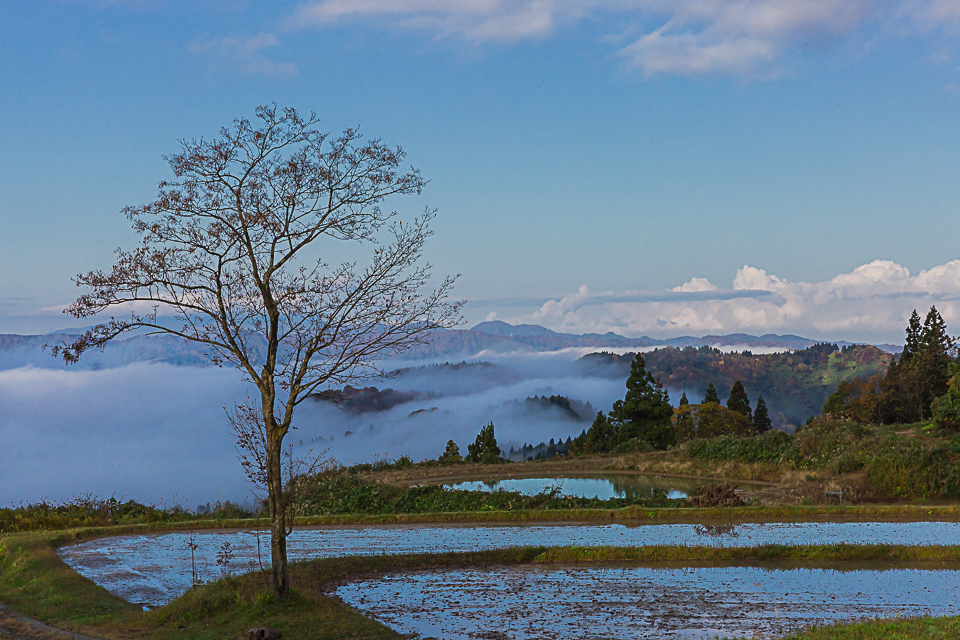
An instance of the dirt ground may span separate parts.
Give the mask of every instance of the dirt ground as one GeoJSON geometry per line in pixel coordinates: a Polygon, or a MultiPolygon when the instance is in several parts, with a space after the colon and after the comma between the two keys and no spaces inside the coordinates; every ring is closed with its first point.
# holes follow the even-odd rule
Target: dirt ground
{"type": "Polygon", "coordinates": [[[56,629],[16,613],[0,603],[0,639],[7,640],[97,640],[90,637],[56,629]]]}

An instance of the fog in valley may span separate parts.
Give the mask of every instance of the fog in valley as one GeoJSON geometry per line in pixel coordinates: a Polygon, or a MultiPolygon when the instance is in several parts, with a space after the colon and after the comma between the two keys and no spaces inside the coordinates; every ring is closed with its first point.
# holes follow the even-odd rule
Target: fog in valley
{"type": "MultiPolygon", "coordinates": [[[[66,500],[85,493],[193,508],[210,500],[249,500],[250,488],[236,459],[233,435],[222,408],[255,393],[235,369],[143,363],[95,370],[61,370],[51,362],[51,369],[28,365],[0,370],[0,451],[5,452],[0,470],[0,504],[66,500]]],[[[524,402],[528,397],[560,395],[569,398],[582,414],[606,409],[625,392],[623,379],[585,376],[576,362],[580,350],[560,352],[497,355],[481,354],[458,366],[419,362],[393,362],[386,368],[396,372],[389,378],[355,385],[396,389],[406,401],[381,411],[357,410],[341,403],[309,399],[300,406],[289,439],[299,453],[328,450],[328,455],[345,465],[407,455],[416,460],[438,456],[452,437],[464,453],[482,426],[493,420],[501,449],[574,436],[589,426],[592,415],[578,416],[540,402],[524,402]]]]}

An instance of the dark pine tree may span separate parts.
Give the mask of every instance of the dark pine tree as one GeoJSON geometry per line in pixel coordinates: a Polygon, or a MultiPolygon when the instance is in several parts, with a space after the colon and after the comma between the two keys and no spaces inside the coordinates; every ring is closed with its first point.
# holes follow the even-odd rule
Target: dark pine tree
{"type": "Polygon", "coordinates": [[[611,419],[620,424],[618,439],[621,444],[635,438],[645,441],[657,449],[665,449],[674,444],[675,436],[670,426],[673,414],[673,408],[669,401],[669,395],[658,380],[645,367],[645,362],[642,355],[637,353],[631,367],[631,373],[626,382],[627,392],[623,401],[617,401],[611,412],[611,419]]]}
{"type": "Polygon", "coordinates": [[[920,349],[922,331],[920,317],[916,309],[914,309],[909,319],[906,331],[906,336],[904,348],[899,361],[903,363],[909,360],[911,356],[917,353],[920,349]]]}
{"type": "Polygon", "coordinates": [[[753,414],[753,422],[755,430],[758,434],[762,434],[769,430],[772,424],[768,414],[768,409],[762,396],[759,396],[757,401],[756,408],[753,414]]]}
{"type": "Polygon", "coordinates": [[[462,458],[460,454],[459,448],[453,439],[447,441],[444,453],[439,458],[441,462],[461,462],[462,458]]]}
{"type": "Polygon", "coordinates": [[[707,386],[703,402],[704,404],[711,403],[720,404],[720,400],[716,389],[712,383],[707,386]]]}
{"type": "Polygon", "coordinates": [[[882,383],[885,394],[882,408],[885,421],[907,423],[925,420],[931,415],[931,406],[934,400],[946,392],[949,378],[948,367],[954,356],[954,341],[947,333],[946,325],[935,307],[931,307],[922,325],[915,309],[911,315],[907,329],[904,350],[897,362],[890,366],[882,383]]]}
{"type": "Polygon", "coordinates": [[[468,452],[467,461],[485,464],[495,464],[501,462],[501,451],[496,440],[494,426],[492,422],[482,428],[474,443],[468,445],[468,452]]]}
{"type": "Polygon", "coordinates": [[[679,401],[678,406],[679,407],[686,406],[690,403],[689,402],[686,395],[684,390],[679,401]]]}
{"type": "Polygon", "coordinates": [[[730,396],[726,404],[728,409],[735,411],[749,418],[752,416],[752,412],[749,399],[743,385],[740,380],[737,380],[731,390],[730,396]]]}
{"type": "Polygon", "coordinates": [[[952,359],[954,344],[953,339],[948,335],[946,325],[935,306],[929,310],[920,333],[920,345],[918,354],[922,370],[924,395],[923,399],[925,415],[930,415],[927,411],[934,399],[946,393],[949,379],[948,367],[952,359]]]}

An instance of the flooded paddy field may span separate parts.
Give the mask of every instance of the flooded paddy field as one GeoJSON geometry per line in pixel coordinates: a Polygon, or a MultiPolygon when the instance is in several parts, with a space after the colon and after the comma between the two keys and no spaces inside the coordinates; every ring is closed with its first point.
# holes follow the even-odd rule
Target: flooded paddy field
{"type": "MultiPolygon", "coordinates": [[[[876,544],[901,545],[960,545],[960,522],[905,522],[895,523],[823,522],[716,525],[701,524],[611,525],[422,526],[332,527],[294,530],[287,543],[290,561],[360,555],[460,552],[530,546],[606,546],[633,547],[657,545],[725,547],[747,547],[776,544],[785,545],[876,544]]],[[[218,530],[100,538],[58,549],[59,556],[77,572],[131,602],[153,607],[168,603],[190,588],[195,575],[204,580],[216,579],[224,572],[245,573],[269,564],[269,536],[268,532],[218,530]],[[217,565],[218,555],[229,557],[226,565],[217,565]]]]}
{"type": "Polygon", "coordinates": [[[960,571],[904,569],[838,571],[819,569],[779,569],[748,567],[693,567],[662,569],[624,566],[583,567],[511,566],[471,570],[437,571],[387,576],[344,584],[335,591],[343,601],[399,632],[416,637],[432,637],[448,639],[498,638],[674,638],[769,637],[812,624],[877,617],[960,614],[960,571]]]}
{"type": "Polygon", "coordinates": [[[603,474],[592,477],[572,476],[539,477],[486,480],[472,480],[443,484],[448,488],[457,490],[490,491],[502,490],[507,491],[516,491],[528,495],[532,495],[545,491],[556,490],[560,495],[605,499],[630,497],[635,498],[653,497],[658,492],[665,492],[670,499],[685,498],[692,494],[698,486],[714,483],[712,480],[628,474],[603,474]]]}

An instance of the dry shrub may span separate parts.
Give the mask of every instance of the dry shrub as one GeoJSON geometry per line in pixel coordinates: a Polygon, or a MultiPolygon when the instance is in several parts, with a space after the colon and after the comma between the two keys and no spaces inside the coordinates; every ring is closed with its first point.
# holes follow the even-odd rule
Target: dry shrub
{"type": "Polygon", "coordinates": [[[744,502],[740,496],[736,494],[733,486],[728,485],[712,484],[698,487],[691,498],[691,502],[694,507],[735,507],[744,506],[744,502]]]}

